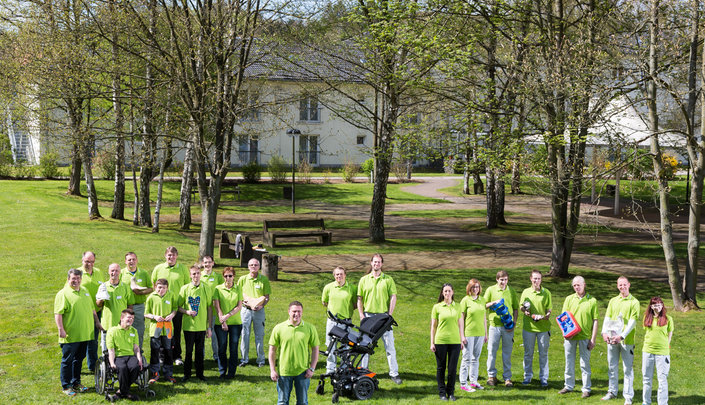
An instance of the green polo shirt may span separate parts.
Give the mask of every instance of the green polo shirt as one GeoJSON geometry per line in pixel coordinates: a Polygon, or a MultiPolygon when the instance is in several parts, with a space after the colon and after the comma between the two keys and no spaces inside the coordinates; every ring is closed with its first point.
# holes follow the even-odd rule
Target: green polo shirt
{"type": "Polygon", "coordinates": [[[119,324],[122,311],[130,305],[134,305],[134,295],[128,284],[121,282],[116,286],[111,285],[109,281],[105,282],[111,300],[104,300],[101,321],[102,326],[106,329],[119,324]]]}
{"type": "MultiPolygon", "coordinates": [[[[620,295],[619,295],[610,300],[605,314],[605,316],[613,320],[619,319],[620,314],[624,323],[624,328],[628,324],[629,320],[633,320],[638,321],[639,317],[640,307],[639,301],[631,294],[625,298],[620,295]]],[[[635,345],[635,338],[636,328],[633,329],[626,337],[624,341],[626,345],[635,345]]]]}
{"type": "MultiPolygon", "coordinates": [[[[495,301],[504,298],[504,303],[508,310],[509,315],[513,317],[513,311],[519,308],[518,296],[513,288],[507,285],[504,290],[500,290],[496,283],[495,285],[488,287],[485,292],[484,297],[487,303],[495,301]]],[[[499,316],[493,311],[488,310],[488,322],[489,326],[501,327],[503,324],[499,316]]],[[[514,320],[515,324],[517,321],[515,318],[514,320]]]]}
{"type": "Polygon", "coordinates": [[[362,298],[364,312],[375,313],[385,313],[389,311],[389,307],[391,296],[398,294],[394,280],[389,276],[382,272],[379,277],[375,278],[372,272],[360,278],[356,294],[362,298]]]}
{"type": "Polygon", "coordinates": [[[667,315],[667,324],[663,326],[658,326],[658,318],[654,317],[651,327],[644,327],[645,332],[642,352],[658,355],[670,355],[670,346],[668,336],[674,329],[673,321],[671,316],[667,315]]]}
{"type": "Polygon", "coordinates": [[[124,329],[119,326],[113,326],[108,331],[106,337],[106,345],[108,349],[114,349],[116,357],[127,356],[134,355],[134,346],[139,344],[138,334],[135,328],[131,326],[126,329],[124,329]]]}
{"type": "Polygon", "coordinates": [[[322,293],[322,302],[327,304],[328,310],[339,318],[350,319],[352,316],[357,298],[356,289],[355,287],[346,281],[343,286],[339,286],[337,282],[333,281],[325,286],[322,293]]]}
{"type": "Polygon", "coordinates": [[[80,287],[78,291],[74,290],[67,282],[64,287],[56,294],[54,305],[54,313],[63,315],[63,323],[67,336],[64,338],[59,338],[59,343],[71,343],[87,341],[94,339],[94,322],[93,313],[95,306],[95,302],[92,298],[88,290],[84,287],[80,287]]]}
{"type": "Polygon", "coordinates": [[[472,299],[472,296],[467,295],[460,301],[460,311],[465,314],[465,336],[468,337],[485,336],[487,332],[485,328],[486,304],[486,299],[482,296],[478,295],[477,299],[472,299]]]}
{"type": "Polygon", "coordinates": [[[575,293],[566,297],[561,312],[568,311],[572,313],[581,329],[581,332],[570,338],[572,340],[579,340],[590,339],[592,336],[593,321],[598,319],[597,300],[589,294],[586,293],[583,298],[579,298],[576,292],[575,293]]]}
{"type": "MultiPolygon", "coordinates": [[[[149,314],[158,316],[165,317],[172,313],[173,311],[178,309],[178,296],[170,291],[166,292],[162,298],[156,291],[148,295],[145,305],[145,315],[149,314]]],[[[146,319],[149,321],[149,335],[153,337],[156,330],[156,322],[150,319],[146,319]]],[[[162,329],[162,335],[166,335],[166,331],[162,329]]]]}
{"type": "Polygon", "coordinates": [[[81,281],[81,286],[85,287],[89,292],[94,306],[94,310],[98,311],[99,309],[95,303],[96,299],[96,295],[100,284],[101,284],[108,279],[103,271],[97,268],[93,267],[93,274],[88,274],[83,266],[79,268],[83,273],[81,281]]]}
{"type": "Polygon", "coordinates": [[[217,286],[224,283],[225,280],[222,274],[212,270],[210,275],[206,275],[205,270],[201,272],[201,282],[205,283],[210,287],[213,292],[217,286]]]}
{"type": "Polygon", "coordinates": [[[267,277],[261,274],[260,274],[255,278],[250,277],[249,272],[248,274],[241,276],[238,280],[237,284],[240,288],[243,296],[247,296],[251,298],[257,298],[266,295],[271,294],[271,289],[269,281],[267,277]]]}
{"type": "MultiPolygon", "coordinates": [[[[531,315],[537,314],[540,315],[545,315],[552,307],[552,297],[550,291],[542,287],[540,291],[536,292],[532,286],[523,291],[519,300],[519,304],[520,306],[527,301],[531,304],[529,311],[531,315]]],[[[550,331],[550,322],[548,318],[536,321],[522,312],[523,330],[535,333],[546,332],[550,331]]]]}
{"type": "Polygon", "coordinates": [[[279,368],[279,375],[289,377],[298,376],[310,367],[312,350],[320,345],[319,339],[316,329],[313,325],[301,320],[298,326],[294,326],[288,320],[275,326],[272,331],[268,344],[277,348],[277,357],[279,368]]]}
{"type": "Polygon", "coordinates": [[[201,282],[197,287],[190,283],[181,288],[179,299],[179,306],[187,310],[192,310],[189,299],[198,301],[198,312],[196,316],[183,315],[182,326],[183,330],[193,332],[206,331],[208,324],[207,309],[212,305],[213,293],[209,286],[201,282]]]}
{"type": "Polygon", "coordinates": [[[182,286],[190,283],[190,276],[187,267],[177,262],[174,266],[168,266],[166,262],[156,266],[153,270],[151,278],[151,281],[153,285],[158,279],[163,278],[168,280],[169,284],[169,290],[178,295],[182,286]]]}
{"type": "Polygon", "coordinates": [[[461,342],[459,331],[459,320],[462,314],[462,311],[460,305],[454,302],[449,305],[444,302],[439,302],[433,306],[431,316],[432,320],[436,319],[437,323],[434,344],[460,344],[461,342]]]}
{"type": "MultiPolygon", "coordinates": [[[[153,284],[147,271],[138,268],[134,274],[130,272],[128,268],[126,267],[121,270],[121,281],[131,288],[131,281],[133,277],[135,277],[135,281],[138,286],[143,287],[152,288],[153,284]]],[[[142,294],[136,294],[133,290],[134,300],[134,304],[142,304],[146,302],[148,295],[142,294]]]]}
{"type": "MultiPolygon", "coordinates": [[[[235,308],[242,299],[242,294],[239,286],[235,284],[230,288],[226,287],[225,283],[216,286],[214,293],[214,300],[219,300],[220,307],[224,314],[235,308]]],[[[229,325],[242,325],[240,310],[238,312],[227,319],[226,324],[229,325]]]]}

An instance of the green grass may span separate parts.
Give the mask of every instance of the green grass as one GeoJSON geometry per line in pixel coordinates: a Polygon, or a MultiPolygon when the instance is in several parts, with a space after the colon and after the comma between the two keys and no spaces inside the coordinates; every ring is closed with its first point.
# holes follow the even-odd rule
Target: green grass
{"type": "MultiPolygon", "coordinates": [[[[550,235],[552,231],[551,223],[529,223],[511,222],[505,225],[500,225],[494,229],[486,229],[485,222],[463,225],[462,228],[469,231],[485,232],[497,235],[510,237],[515,236],[550,235]]],[[[629,229],[619,228],[613,228],[602,226],[581,224],[578,229],[578,234],[614,233],[629,233],[634,231],[629,229]]]]}
{"type": "Polygon", "coordinates": [[[368,256],[378,252],[382,254],[398,253],[425,252],[439,252],[464,250],[462,251],[486,249],[486,247],[478,244],[455,240],[445,239],[387,239],[386,243],[378,244],[369,243],[366,239],[357,239],[341,241],[335,241],[335,238],[331,246],[309,246],[311,242],[296,242],[271,249],[273,253],[289,256],[306,256],[344,254],[358,254],[364,256],[368,256]]]}
{"type": "MultiPolygon", "coordinates": [[[[609,245],[589,246],[580,247],[579,250],[584,252],[606,256],[629,259],[664,260],[663,246],[657,244],[613,244],[609,245]]],[[[677,256],[684,257],[687,255],[687,243],[675,243],[674,246],[677,256]]],[[[701,252],[705,251],[705,247],[701,246],[700,249],[701,252]]]]}
{"type": "MultiPolygon", "coordinates": [[[[395,211],[387,213],[387,215],[408,217],[413,218],[426,218],[430,219],[437,218],[441,219],[444,218],[485,218],[487,214],[486,210],[478,209],[453,209],[449,210],[413,210],[395,211]]],[[[514,216],[519,214],[511,212],[505,212],[505,216],[514,216]]]]}
{"type": "MultiPolygon", "coordinates": [[[[48,188],[49,182],[26,181],[16,182],[0,181],[0,230],[3,236],[3,252],[0,259],[4,277],[0,281],[0,294],[5,306],[0,322],[0,402],[8,404],[67,403],[57,381],[60,352],[53,317],[53,298],[65,281],[67,268],[80,265],[81,252],[93,249],[97,254],[97,267],[106,269],[111,262],[122,262],[125,251],[134,250],[139,256],[141,267],[148,269],[163,261],[163,249],[169,245],[178,246],[182,263],[194,262],[197,254],[197,242],[181,233],[171,224],[165,224],[158,235],[147,229],[135,228],[127,221],[102,220],[87,221],[85,200],[63,196],[64,182],[48,188]]],[[[456,268],[416,271],[412,260],[407,271],[388,271],[396,281],[399,300],[394,314],[400,326],[394,331],[403,386],[396,386],[385,376],[388,371],[382,348],[372,357],[371,368],[380,374],[380,387],[368,404],[410,403],[415,404],[436,404],[435,361],[428,347],[429,315],[442,283],[449,282],[456,287],[456,300],[460,300],[469,277],[479,278],[485,288],[494,283],[495,269],[474,269],[472,263],[458,263],[456,268]]],[[[174,386],[164,383],[156,383],[157,398],[149,402],[164,404],[191,404],[195,402],[272,404],[277,396],[267,368],[246,367],[238,369],[236,380],[220,383],[213,360],[206,360],[207,383],[191,382],[174,386]]],[[[669,379],[672,404],[705,404],[702,388],[705,377],[700,371],[699,357],[692,352],[700,346],[705,320],[700,312],[672,313],[676,326],[672,346],[672,367],[669,379]]],[[[322,287],[333,279],[329,273],[303,274],[280,272],[280,280],[272,283],[272,300],[267,308],[266,337],[275,324],[286,319],[286,306],[293,298],[304,302],[304,319],[316,326],[322,340],[325,322],[324,308],[319,304],[322,287]]],[[[487,389],[470,395],[457,391],[462,401],[473,399],[478,403],[507,404],[571,404],[578,401],[579,394],[556,395],[562,385],[563,359],[561,339],[554,327],[549,354],[551,388],[542,391],[537,386],[487,389]]],[[[588,279],[588,291],[598,298],[601,317],[609,298],[617,294],[615,275],[582,269],[572,269],[588,279]]],[[[606,357],[604,344],[598,344],[592,355],[594,397],[580,403],[597,404],[606,391],[606,357]]],[[[670,296],[667,285],[634,278],[631,292],[644,303],[652,295],[670,296]]],[[[545,286],[553,292],[554,314],[565,297],[572,292],[568,280],[545,279],[545,286]]],[[[390,242],[390,247],[425,254],[437,241],[420,242],[406,239],[390,242]]],[[[521,334],[517,330],[512,358],[512,370],[515,380],[520,381],[522,357],[521,334]]],[[[528,286],[529,268],[509,269],[510,284],[519,291],[528,286]]],[[[640,359],[643,330],[638,327],[635,365],[635,387],[638,400],[641,393],[640,359]]],[[[316,382],[314,378],[309,394],[310,402],[317,405],[330,403],[331,387],[326,385],[326,394],[320,398],[314,392],[316,382]]],[[[94,404],[103,400],[90,391],[71,399],[71,403],[94,404]]],[[[350,272],[349,281],[355,284],[363,273],[350,272]]],[[[480,374],[484,379],[486,352],[482,352],[480,374]]],[[[473,248],[453,241],[443,241],[458,249],[473,248]]],[[[305,254],[305,248],[292,248],[287,254],[305,254]]],[[[237,226],[246,227],[253,223],[243,216],[237,226]]],[[[83,384],[90,385],[92,377],[84,373],[83,384]]],[[[370,254],[359,253],[360,260],[367,261],[370,254]]],[[[206,344],[206,359],[210,358],[210,344],[206,344]]],[[[322,360],[316,372],[319,376],[324,365],[322,360]]],[[[341,403],[358,403],[342,397],[341,403]]],[[[181,377],[181,367],[176,367],[176,376],[181,377]]],[[[340,245],[332,253],[339,253],[344,246],[340,245]]],[[[703,302],[705,295],[697,297],[703,302]]]]}

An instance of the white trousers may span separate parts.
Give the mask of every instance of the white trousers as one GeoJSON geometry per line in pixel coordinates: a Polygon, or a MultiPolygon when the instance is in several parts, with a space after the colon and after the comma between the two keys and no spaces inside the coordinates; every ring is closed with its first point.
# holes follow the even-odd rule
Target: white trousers
{"type": "Polygon", "coordinates": [[[642,357],[643,387],[643,403],[647,405],[651,405],[652,383],[653,372],[655,367],[658,381],[657,401],[658,405],[668,405],[668,377],[670,369],[670,355],[659,355],[643,352],[642,357]]]}
{"type": "Polygon", "coordinates": [[[497,352],[501,341],[502,348],[503,378],[505,380],[510,380],[512,375],[511,370],[511,356],[514,338],[514,330],[509,331],[502,326],[490,326],[488,333],[488,348],[487,369],[488,377],[497,377],[496,360],[497,352]]]}
{"type": "MultiPolygon", "coordinates": [[[[389,374],[392,378],[399,375],[398,366],[394,341],[393,331],[391,329],[382,335],[382,341],[384,345],[388,362],[389,368],[389,374]]],[[[369,355],[365,355],[360,363],[363,368],[368,368],[369,360],[369,355]]],[[[371,313],[365,313],[365,317],[375,315],[371,313]]]]}
{"type": "Polygon", "coordinates": [[[522,333],[524,348],[523,369],[524,367],[524,381],[530,381],[533,377],[533,365],[534,347],[536,342],[538,347],[539,359],[539,378],[541,383],[547,383],[549,374],[548,353],[550,338],[550,334],[548,331],[544,332],[531,332],[523,330],[522,333]]]}
{"type": "Polygon", "coordinates": [[[623,389],[623,396],[628,402],[632,402],[634,395],[633,385],[634,377],[633,365],[634,355],[634,345],[626,345],[622,342],[618,344],[607,344],[608,375],[608,391],[616,396],[618,395],[619,363],[620,355],[622,360],[624,378],[623,389]]]}
{"type": "Polygon", "coordinates": [[[242,327],[242,332],[240,341],[241,355],[241,362],[249,362],[249,350],[251,329],[254,328],[256,350],[257,354],[257,364],[265,364],[264,343],[264,335],[265,313],[264,308],[256,311],[243,307],[241,311],[242,327]]]}
{"type": "Polygon", "coordinates": [[[479,371],[479,360],[484,342],[484,336],[474,336],[470,337],[466,337],[468,343],[462,347],[462,358],[459,377],[461,386],[465,386],[469,384],[477,384],[479,371]]]}
{"type": "Polygon", "coordinates": [[[326,372],[331,373],[335,370],[337,363],[337,359],[334,353],[334,347],[331,347],[331,343],[332,339],[330,338],[329,333],[333,326],[337,326],[342,329],[349,330],[349,327],[341,323],[337,323],[329,318],[328,317],[326,325],[326,341],[325,341],[329,354],[327,358],[326,367],[326,372]]]}
{"type": "Polygon", "coordinates": [[[565,365],[565,389],[573,390],[575,386],[575,368],[576,350],[580,350],[580,366],[582,377],[582,392],[591,392],[591,375],[590,358],[591,352],[588,348],[589,339],[577,340],[564,339],[565,365]]]}

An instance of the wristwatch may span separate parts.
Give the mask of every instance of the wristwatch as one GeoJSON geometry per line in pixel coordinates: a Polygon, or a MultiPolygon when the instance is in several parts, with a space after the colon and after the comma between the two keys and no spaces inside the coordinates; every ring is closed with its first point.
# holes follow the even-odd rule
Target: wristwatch
{"type": "Polygon", "coordinates": [[[310,367],[307,369],[309,370],[313,373],[315,373],[315,369],[310,367]]]}

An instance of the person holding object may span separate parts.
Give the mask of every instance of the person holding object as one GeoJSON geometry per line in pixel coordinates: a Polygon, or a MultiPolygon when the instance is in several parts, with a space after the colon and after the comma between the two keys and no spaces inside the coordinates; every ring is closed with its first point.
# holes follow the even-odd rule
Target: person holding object
{"type": "Polygon", "coordinates": [[[523,362],[524,374],[523,385],[529,385],[533,376],[533,359],[535,343],[538,347],[539,359],[539,380],[542,388],[548,387],[549,366],[548,361],[548,353],[550,338],[550,317],[552,305],[552,297],[550,291],[542,286],[542,273],[537,270],[532,270],[530,277],[531,287],[525,289],[522,293],[520,299],[523,321],[522,333],[524,348],[524,357],[523,362]]]}
{"type": "Polygon", "coordinates": [[[479,360],[484,343],[488,342],[486,311],[486,302],[482,294],[482,288],[479,280],[472,278],[468,283],[466,287],[467,295],[460,301],[460,309],[462,314],[464,326],[464,333],[467,343],[463,343],[462,354],[462,358],[460,370],[460,378],[461,390],[468,392],[484,389],[478,382],[479,366],[479,360]]]}
{"type": "Polygon", "coordinates": [[[430,349],[435,355],[437,366],[436,376],[440,399],[455,401],[454,393],[457,365],[461,347],[468,344],[464,334],[464,329],[461,306],[454,302],[454,291],[450,283],[446,283],[442,285],[437,304],[433,305],[431,316],[430,336],[431,340],[430,349]],[[445,380],[446,366],[448,371],[447,384],[445,380]]]}
{"type": "Polygon", "coordinates": [[[242,327],[242,322],[240,313],[242,306],[242,294],[238,285],[234,283],[235,270],[231,267],[225,267],[222,276],[225,281],[216,287],[214,293],[214,304],[219,318],[215,322],[214,330],[218,343],[218,351],[217,360],[220,376],[220,378],[231,379],[235,376],[238,364],[238,345],[242,327]],[[226,357],[228,348],[230,357],[226,357]]]}
{"type": "MultiPolygon", "coordinates": [[[[351,320],[356,304],[356,287],[346,282],[346,269],[342,267],[336,267],[333,271],[335,281],[328,284],[324,287],[322,294],[322,303],[332,314],[338,318],[346,320],[351,320]]],[[[326,329],[326,345],[329,353],[326,364],[326,372],[331,373],[335,371],[336,365],[336,357],[334,353],[334,349],[331,345],[331,339],[329,335],[330,330],[335,326],[345,330],[350,328],[342,323],[337,323],[327,316],[326,329]]]]}
{"type": "Polygon", "coordinates": [[[296,391],[297,405],[304,405],[308,404],[307,392],[318,361],[320,343],[315,326],[302,320],[303,305],[297,301],[293,301],[289,304],[288,311],[289,319],[275,326],[272,331],[269,341],[269,354],[270,378],[276,383],[278,395],[277,405],[288,405],[292,389],[296,391]],[[278,372],[275,367],[277,358],[279,359],[278,372]]]}
{"type": "Polygon", "coordinates": [[[240,346],[242,359],[239,366],[243,367],[247,365],[249,361],[250,334],[252,329],[254,329],[257,357],[256,361],[259,368],[265,366],[264,341],[265,313],[264,308],[269,302],[271,291],[269,280],[265,275],[259,274],[260,266],[259,260],[253,258],[248,261],[248,267],[249,273],[240,277],[237,283],[241,290],[242,294],[243,306],[241,311],[242,331],[240,346]]]}
{"type": "Polygon", "coordinates": [[[128,252],[125,256],[125,261],[126,267],[121,270],[121,282],[129,286],[133,294],[134,303],[132,307],[135,317],[133,325],[137,331],[139,336],[139,344],[141,350],[143,347],[143,343],[145,327],[144,309],[147,298],[153,291],[153,284],[147,271],[137,268],[138,261],[135,252],[128,252]]]}
{"type": "Polygon", "coordinates": [[[582,376],[582,398],[588,398],[591,394],[591,376],[590,357],[591,351],[595,346],[598,322],[597,300],[586,292],[585,279],[581,276],[576,276],[571,282],[575,293],[566,297],[561,312],[568,311],[572,313],[581,329],[581,331],[568,339],[564,338],[565,370],[565,386],[557,393],[566,394],[573,391],[575,384],[575,365],[576,349],[580,350],[580,365],[582,376]]]}
{"type": "MultiPolygon", "coordinates": [[[[489,319],[487,371],[488,375],[487,385],[496,386],[498,382],[497,376],[496,361],[497,352],[501,341],[502,349],[503,377],[505,386],[509,387],[513,386],[511,366],[511,356],[514,338],[514,327],[511,329],[506,329],[499,315],[493,312],[489,312],[489,319]]],[[[512,320],[516,323],[518,315],[518,297],[514,289],[508,285],[508,273],[504,270],[499,270],[496,275],[497,284],[489,287],[485,292],[484,297],[486,301],[486,308],[489,308],[499,303],[503,299],[508,312],[512,314],[512,320]]]]}
{"type": "MultiPolygon", "coordinates": [[[[372,258],[370,264],[370,269],[367,275],[363,276],[358,283],[357,294],[358,297],[357,306],[361,320],[368,316],[380,313],[384,313],[393,314],[397,300],[397,292],[395,283],[392,277],[382,273],[383,257],[379,254],[375,254],[372,258]]],[[[388,362],[390,379],[397,385],[402,384],[402,380],[399,376],[398,365],[396,358],[393,330],[390,329],[382,335],[388,362]]],[[[363,368],[368,368],[369,360],[369,355],[365,355],[360,363],[363,368]]]]}
{"type": "Polygon", "coordinates": [[[177,382],[173,377],[173,354],[171,341],[173,337],[173,320],[178,310],[178,296],[168,289],[168,280],[162,278],[157,280],[154,285],[155,290],[147,299],[145,306],[145,318],[151,321],[149,327],[151,353],[150,354],[150,372],[153,374],[148,384],[152,384],[159,380],[160,352],[163,358],[163,370],[165,378],[172,383],[177,382]]]}
{"type": "Polygon", "coordinates": [[[640,308],[639,301],[630,294],[630,284],[627,277],[622,276],[617,279],[617,287],[620,293],[609,301],[601,333],[603,339],[607,344],[608,375],[609,383],[608,393],[601,400],[608,400],[618,397],[618,369],[620,355],[622,359],[624,377],[623,394],[625,401],[625,405],[631,405],[634,394],[633,386],[634,374],[633,368],[635,337],[635,327],[639,316],[640,308]]]}
{"type": "Polygon", "coordinates": [[[116,393],[119,398],[125,398],[134,401],[138,401],[139,397],[130,393],[130,388],[131,384],[137,381],[139,374],[143,367],[141,352],[139,346],[139,340],[137,331],[132,325],[134,321],[134,314],[133,310],[128,308],[121,312],[119,325],[111,327],[107,332],[106,343],[109,356],[110,367],[117,373],[119,384],[119,389],[116,393]]]}
{"type": "Polygon", "coordinates": [[[670,345],[673,335],[674,325],[672,317],[666,314],[666,309],[661,298],[657,296],[651,299],[644,315],[643,325],[645,332],[642,353],[643,395],[643,404],[648,405],[652,403],[651,397],[652,391],[652,379],[655,367],[658,381],[657,401],[658,405],[668,405],[668,377],[670,370],[670,345]]]}
{"type": "Polygon", "coordinates": [[[56,294],[54,304],[54,315],[59,337],[59,342],[62,353],[62,357],[60,369],[60,379],[64,395],[73,396],[78,392],[82,393],[87,391],[86,387],[81,384],[81,366],[87,351],[88,342],[94,339],[94,329],[103,330],[95,310],[95,302],[86,288],[81,286],[82,271],[73,268],[68,271],[67,281],[63,288],[56,294]]]}
{"type": "Polygon", "coordinates": [[[184,374],[183,381],[188,381],[191,376],[194,346],[195,346],[195,367],[197,380],[205,381],[204,370],[204,353],[205,337],[212,338],[212,330],[210,326],[212,322],[212,310],[213,293],[207,285],[201,282],[201,269],[195,265],[190,268],[190,275],[192,282],[181,287],[179,299],[180,304],[178,309],[183,315],[183,326],[185,345],[184,374]]]}
{"type": "MultiPolygon", "coordinates": [[[[177,263],[178,257],[178,252],[177,248],[173,246],[168,246],[165,251],[165,257],[166,261],[154,267],[151,277],[152,285],[157,280],[161,278],[168,280],[169,290],[178,297],[182,287],[190,282],[189,271],[183,264],[177,263]]],[[[178,311],[172,322],[173,324],[172,351],[174,358],[174,365],[183,365],[181,343],[183,314],[178,311]]]]}

